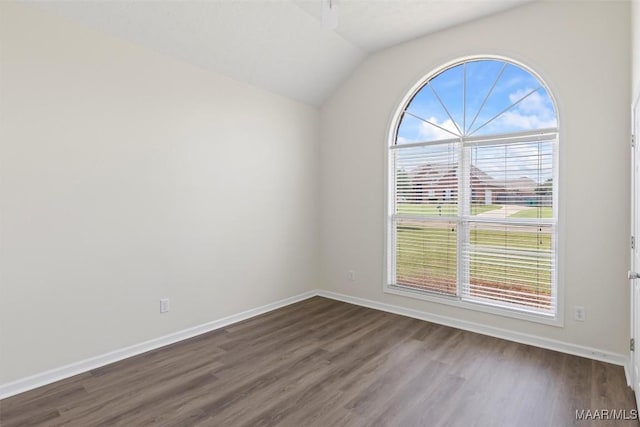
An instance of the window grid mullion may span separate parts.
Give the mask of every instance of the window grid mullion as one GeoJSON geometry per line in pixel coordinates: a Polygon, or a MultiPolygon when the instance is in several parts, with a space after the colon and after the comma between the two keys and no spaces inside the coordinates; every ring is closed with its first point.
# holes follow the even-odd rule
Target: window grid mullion
{"type": "Polygon", "coordinates": [[[464,296],[464,291],[463,286],[466,282],[466,278],[468,274],[468,269],[463,259],[464,247],[468,239],[468,227],[463,219],[470,214],[469,193],[469,183],[470,162],[468,156],[468,150],[461,141],[458,148],[460,165],[458,176],[458,216],[457,220],[458,224],[457,245],[457,275],[456,279],[457,287],[457,297],[461,300],[464,296]]]}

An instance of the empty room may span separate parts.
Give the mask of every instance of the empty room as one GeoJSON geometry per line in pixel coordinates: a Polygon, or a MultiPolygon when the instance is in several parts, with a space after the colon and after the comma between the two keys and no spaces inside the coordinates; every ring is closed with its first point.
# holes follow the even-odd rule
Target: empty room
{"type": "Polygon", "coordinates": [[[0,426],[543,426],[639,425],[636,399],[640,385],[640,143],[640,1],[482,0],[86,0],[0,1],[0,426]]]}

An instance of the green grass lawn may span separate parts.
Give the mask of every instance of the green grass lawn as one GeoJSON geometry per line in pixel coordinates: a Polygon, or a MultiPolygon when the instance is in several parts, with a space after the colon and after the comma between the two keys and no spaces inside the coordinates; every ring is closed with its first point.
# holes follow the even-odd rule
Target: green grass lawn
{"type": "MultiPolygon", "coordinates": [[[[549,297],[551,288],[551,268],[550,261],[543,259],[534,261],[539,253],[548,254],[551,247],[551,234],[547,232],[539,232],[537,227],[531,227],[530,231],[523,227],[497,228],[485,225],[475,224],[470,231],[471,257],[469,261],[470,283],[478,287],[480,295],[484,289],[499,289],[509,292],[526,292],[549,297]]],[[[397,227],[397,244],[396,271],[398,283],[456,295],[457,260],[457,230],[454,222],[446,222],[426,225],[413,222],[402,222],[397,227]]]]}
{"type": "Polygon", "coordinates": [[[528,208],[514,214],[510,215],[511,218],[553,218],[553,212],[552,207],[548,207],[544,206],[545,207],[536,207],[528,208]]]}
{"type": "Polygon", "coordinates": [[[398,225],[396,234],[397,242],[396,271],[398,283],[413,285],[417,286],[429,284],[433,290],[438,290],[442,292],[455,294],[455,281],[457,265],[457,258],[456,251],[457,241],[455,225],[431,226],[419,226],[411,225],[398,225]]]}
{"type": "MultiPolygon", "coordinates": [[[[432,203],[428,204],[400,203],[397,207],[397,213],[402,214],[410,214],[432,216],[457,216],[457,204],[444,204],[432,203]]],[[[471,207],[471,214],[476,215],[485,212],[499,209],[503,206],[497,205],[473,204],[471,207]]]]}
{"type": "MultiPolygon", "coordinates": [[[[430,203],[426,204],[410,203],[400,203],[397,207],[397,213],[402,214],[409,214],[431,216],[441,216],[446,217],[453,216],[457,216],[458,212],[457,204],[446,204],[430,203]]],[[[552,207],[542,206],[544,207],[528,207],[514,214],[510,215],[511,218],[552,218],[553,214],[552,207]]],[[[502,208],[502,205],[490,204],[492,205],[478,204],[471,205],[471,214],[475,215],[502,208]]]]}

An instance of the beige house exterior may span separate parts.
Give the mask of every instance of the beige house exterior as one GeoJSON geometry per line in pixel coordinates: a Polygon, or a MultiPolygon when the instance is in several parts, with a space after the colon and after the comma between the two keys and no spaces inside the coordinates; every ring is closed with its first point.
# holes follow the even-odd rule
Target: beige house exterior
{"type": "MultiPolygon", "coordinates": [[[[551,195],[536,194],[536,189],[542,185],[528,177],[520,177],[512,179],[499,180],[494,178],[476,166],[472,166],[470,171],[471,191],[471,204],[512,204],[537,206],[551,204],[551,195]]],[[[410,173],[407,188],[399,189],[400,197],[410,203],[456,203],[458,190],[458,166],[447,164],[426,164],[419,166],[410,173]]]]}

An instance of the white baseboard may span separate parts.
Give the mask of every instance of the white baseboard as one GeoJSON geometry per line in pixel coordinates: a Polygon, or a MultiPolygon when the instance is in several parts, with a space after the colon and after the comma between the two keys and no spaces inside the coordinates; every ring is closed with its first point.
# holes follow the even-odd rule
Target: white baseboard
{"type": "Polygon", "coordinates": [[[516,342],[583,357],[613,364],[623,366],[629,384],[628,366],[629,358],[624,355],[589,347],[569,343],[510,330],[488,326],[481,324],[403,307],[351,296],[324,290],[318,290],[316,295],[328,298],[379,310],[427,321],[464,330],[516,342]]]}
{"type": "Polygon", "coordinates": [[[2,399],[94,369],[143,353],[230,325],[309,298],[317,295],[317,291],[310,291],[305,293],[252,309],[203,324],[130,346],[40,373],[8,383],[0,384],[0,399],[2,399]]]}
{"type": "Polygon", "coordinates": [[[209,332],[315,296],[319,296],[439,324],[512,341],[623,366],[628,385],[630,384],[629,367],[629,357],[607,351],[499,328],[393,305],[323,290],[314,290],[200,325],[137,344],[21,379],[0,385],[0,399],[5,398],[91,370],[152,350],[209,332]]]}

